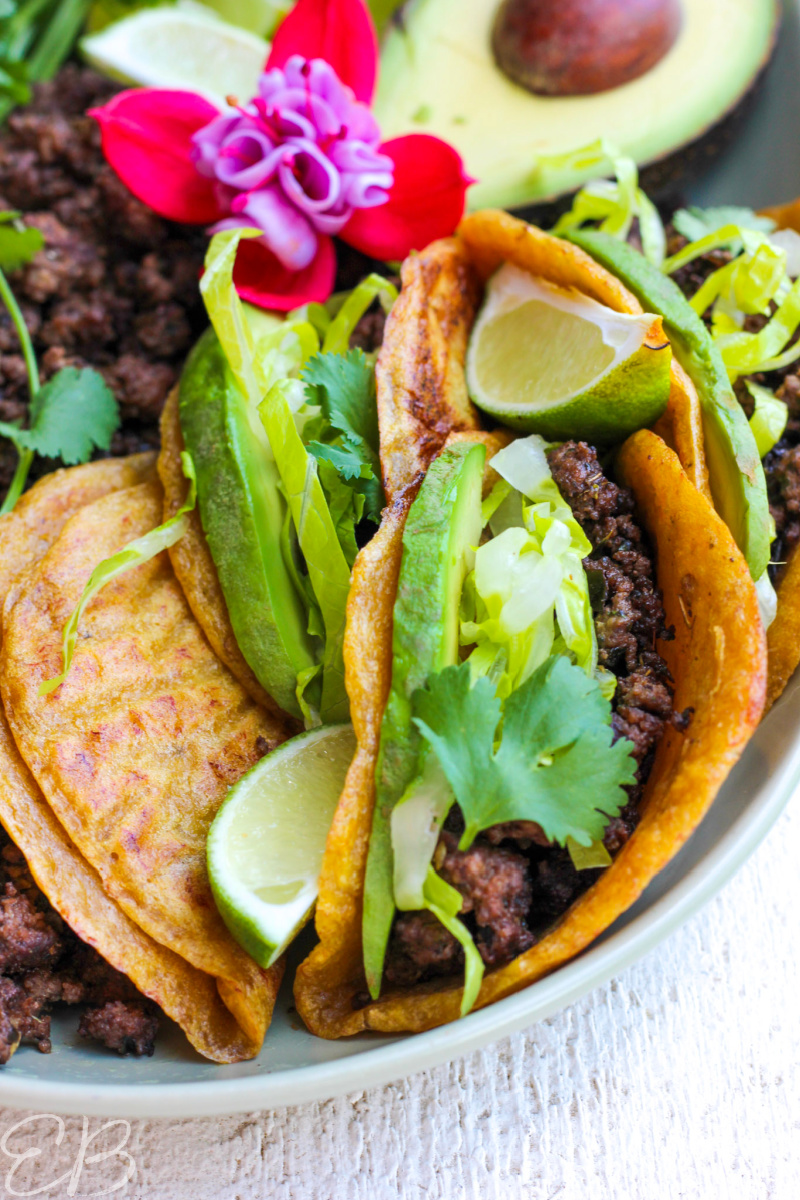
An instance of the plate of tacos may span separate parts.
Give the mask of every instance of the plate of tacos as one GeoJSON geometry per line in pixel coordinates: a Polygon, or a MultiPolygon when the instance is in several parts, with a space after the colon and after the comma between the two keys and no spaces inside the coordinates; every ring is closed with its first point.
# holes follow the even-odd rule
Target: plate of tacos
{"type": "MultiPolygon", "coordinates": [[[[321,5],[303,0],[277,30],[255,101],[218,107],[203,93],[112,84],[73,62],[14,114],[0,137],[0,276],[4,502],[0,522],[0,1095],[6,1103],[63,1111],[163,1115],[223,1112],[328,1097],[441,1062],[547,1017],[653,948],[724,885],[771,827],[800,779],[796,672],[800,649],[800,202],[754,209],[745,151],[732,151],[689,204],[642,189],[634,160],[604,139],[572,154],[589,181],[554,207],[523,214],[469,204],[470,181],[455,150],[427,133],[379,144],[363,63],[309,18],[321,5]]],[[[757,118],[781,97],[768,88],[757,118]]]]}

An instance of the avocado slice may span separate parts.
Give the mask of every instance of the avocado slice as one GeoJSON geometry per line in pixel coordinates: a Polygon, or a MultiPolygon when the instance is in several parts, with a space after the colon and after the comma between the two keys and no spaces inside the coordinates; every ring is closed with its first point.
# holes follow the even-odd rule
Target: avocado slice
{"type": "Polygon", "coordinates": [[[481,534],[481,495],[485,446],[466,442],[447,447],[431,465],[408,515],[403,536],[403,554],[393,615],[392,682],[382,722],[376,776],[376,796],[366,873],[363,921],[364,965],[372,998],[379,996],[385,954],[395,909],[390,821],[392,809],[421,770],[422,738],[411,719],[411,696],[436,672],[457,661],[460,593],[470,566],[481,534]]]}
{"type": "Polygon", "coordinates": [[[580,230],[567,232],[566,236],[621,279],[649,312],[660,313],[677,358],[694,382],[701,402],[705,450],[714,504],[744,554],[754,580],[761,578],[770,559],[771,525],[765,477],[753,431],[734,395],[720,353],[708,330],[675,283],[627,244],[606,233],[580,230]]]}
{"type": "Polygon", "coordinates": [[[252,413],[232,374],[215,332],[209,327],[190,353],[180,381],[179,408],[183,439],[195,465],[201,521],[220,580],[240,651],[262,685],[284,711],[302,717],[296,693],[298,674],[317,665],[315,646],[307,630],[309,616],[282,555],[281,535],[288,508],[280,490],[280,478],[257,412],[252,413]]]}
{"type": "MultiPolygon", "coordinates": [[[[479,181],[468,191],[469,208],[496,207],[510,208],[542,201],[579,187],[598,174],[597,161],[540,163],[540,159],[566,155],[603,138],[612,138],[619,151],[641,164],[659,161],[703,137],[733,111],[750,90],[772,51],[781,9],[777,0],[683,0],[683,24],[676,42],[658,65],[639,78],[597,96],[536,96],[507,78],[495,63],[491,42],[498,0],[411,0],[387,29],[381,52],[381,74],[374,111],[386,139],[423,129],[452,143],[464,158],[467,172],[479,181]]],[[[669,172],[661,173],[672,181],[679,165],[677,154],[669,172]]],[[[707,167],[708,154],[703,154],[698,166],[707,167]]]]}

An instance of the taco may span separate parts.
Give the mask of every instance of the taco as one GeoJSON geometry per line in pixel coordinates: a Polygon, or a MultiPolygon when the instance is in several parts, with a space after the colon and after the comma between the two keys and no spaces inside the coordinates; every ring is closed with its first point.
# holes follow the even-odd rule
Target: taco
{"type": "Polygon", "coordinates": [[[332,1038],[364,1030],[418,1032],[517,991],[577,955],[631,905],[699,823],[760,719],[765,697],[766,649],[755,588],[743,554],[710,503],[697,394],[685,372],[672,364],[657,433],[645,428],[596,446],[577,436],[556,439],[487,428],[468,397],[464,372],[469,340],[488,281],[505,263],[549,287],[643,319],[641,305],[621,281],[578,248],[498,212],[468,216],[453,239],[436,243],[404,264],[402,293],[389,319],[377,371],[382,463],[389,503],[379,532],[355,561],[345,637],[346,680],[358,746],[328,838],[316,914],[319,943],[298,970],[294,989],[298,1010],[313,1033],[332,1038]]]}
{"type": "Polygon", "coordinates": [[[756,582],[763,622],[768,632],[767,709],[777,700],[800,661],[800,563],[795,552],[800,541],[798,517],[800,366],[796,343],[800,319],[800,204],[795,202],[759,213],[740,207],[678,209],[660,235],[658,248],[651,241],[649,257],[633,244],[639,235],[628,220],[616,222],[616,237],[605,229],[582,229],[588,217],[583,197],[555,227],[625,281],[643,305],[662,316],[676,354],[697,385],[712,500],[731,529],[756,582]]]}
{"type": "MultiPolygon", "coordinates": [[[[227,1062],[250,1057],[258,1051],[275,1000],[282,970],[262,973],[241,954],[224,929],[214,937],[215,918],[187,845],[191,824],[199,819],[202,864],[203,814],[166,808],[180,819],[180,879],[156,844],[169,830],[146,830],[148,805],[138,803],[158,767],[154,756],[142,761],[144,700],[131,730],[138,744],[135,796],[121,788],[131,763],[124,765],[124,738],[136,685],[129,671],[122,706],[115,699],[122,664],[118,655],[101,653],[87,679],[80,664],[71,686],[78,711],[64,720],[71,701],[40,698],[24,664],[15,688],[15,664],[34,638],[33,657],[45,671],[47,624],[55,623],[57,652],[60,621],[50,606],[82,565],[73,550],[76,536],[84,554],[101,556],[103,538],[114,538],[112,505],[128,531],[139,500],[160,504],[152,453],[59,471],[36,484],[0,522],[0,592],[4,601],[3,652],[4,707],[0,711],[0,820],[24,855],[35,884],[78,938],[124,976],[182,1027],[195,1048],[213,1060],[227,1062]],[[153,899],[169,902],[173,881],[191,904],[181,913],[183,942],[145,924],[132,893],[133,869],[147,861],[158,877],[150,886],[153,899]],[[103,818],[100,843],[91,844],[98,814],[75,821],[93,785],[74,774],[88,768],[90,755],[95,760],[89,774],[99,780],[109,807],[103,818]],[[115,822],[123,827],[126,819],[136,825],[140,853],[130,856],[130,837],[111,847],[115,822]],[[190,944],[196,938],[206,958],[199,964],[190,944]],[[76,781],[80,785],[70,802],[63,798],[76,781]],[[113,760],[121,771],[114,788],[113,760]]],[[[111,1002],[104,1012],[107,1044],[142,1053],[132,1028],[140,1009],[135,990],[129,995],[121,984],[62,937],[61,959],[47,963],[46,988],[39,1006],[40,979],[28,988],[28,1009],[35,1005],[40,1029],[50,1000],[59,998],[59,973],[65,978],[64,999],[91,999],[100,981],[111,1002]],[[71,979],[76,963],[82,963],[80,983],[71,979]]],[[[116,627],[152,687],[157,672],[145,665],[147,630],[130,626],[125,596],[117,594],[101,618],[106,641],[116,627]]],[[[177,634],[183,603],[161,562],[157,600],[159,649],[169,626],[177,634]]],[[[215,669],[182,618],[184,647],[194,645],[194,682],[212,686],[215,669]]],[[[206,733],[205,746],[218,774],[226,756],[228,769],[236,769],[218,729],[206,733]]],[[[198,770],[184,757],[181,770],[190,791],[201,791],[198,770]]],[[[168,685],[173,705],[183,689],[173,668],[168,685]]],[[[220,796],[225,784],[205,780],[207,801],[220,796]]],[[[132,575],[126,584],[153,593],[143,580],[132,575]]],[[[233,716],[228,729],[244,734],[243,719],[233,716]]],[[[237,685],[230,679],[226,694],[229,705],[237,685]]],[[[275,741],[275,729],[260,727],[260,733],[275,741]]]]}

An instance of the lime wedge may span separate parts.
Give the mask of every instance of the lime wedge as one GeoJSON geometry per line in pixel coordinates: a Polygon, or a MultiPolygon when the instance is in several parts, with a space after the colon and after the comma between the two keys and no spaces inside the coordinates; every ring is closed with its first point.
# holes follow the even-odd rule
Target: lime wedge
{"type": "Polygon", "coordinates": [[[206,848],[211,888],[221,915],[236,940],[264,968],[276,960],[309,918],[317,897],[318,882],[327,835],[356,746],[352,725],[323,726],[295,737],[264,757],[232,788],[211,827],[206,848]]]}
{"type": "Polygon", "coordinates": [[[489,280],[484,302],[471,336],[467,358],[467,385],[474,404],[509,426],[555,439],[578,437],[602,443],[618,442],[634,430],[649,425],[662,414],[669,398],[671,348],[658,316],[621,314],[574,290],[562,290],[508,263],[489,280]]]}
{"type": "Polygon", "coordinates": [[[245,101],[256,93],[258,80],[266,62],[270,46],[263,38],[223,20],[212,11],[199,6],[183,7],[169,6],[143,9],[81,40],[81,51],[88,62],[100,72],[120,81],[144,86],[193,90],[201,93],[220,106],[230,94],[245,101]]]}
{"type": "Polygon", "coordinates": [[[293,6],[294,0],[205,0],[206,5],[215,11],[227,21],[264,37],[271,35],[279,22],[293,6]]]}

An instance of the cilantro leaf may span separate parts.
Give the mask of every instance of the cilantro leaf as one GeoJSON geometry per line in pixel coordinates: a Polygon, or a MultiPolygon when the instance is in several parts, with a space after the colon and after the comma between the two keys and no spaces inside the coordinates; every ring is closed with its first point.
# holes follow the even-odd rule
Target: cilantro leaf
{"type": "Polygon", "coordinates": [[[44,239],[40,230],[32,227],[21,227],[18,223],[20,212],[0,212],[0,269],[9,272],[13,272],[30,262],[44,245],[44,239]]]}
{"type": "Polygon", "coordinates": [[[602,697],[598,683],[563,656],[552,656],[506,700],[501,745],[494,749],[502,707],[491,682],[483,676],[472,685],[469,663],[449,667],[429,679],[427,687],[414,693],[412,702],[415,724],[436,753],[462,811],[466,826],[459,848],[466,849],[480,831],[509,820],[535,820],[550,839],[564,846],[569,836],[584,847],[601,839],[609,818],[618,814],[627,799],[623,787],[635,781],[635,763],[628,740],[612,742],[610,703],[602,697]]]}
{"type": "Polygon", "coordinates": [[[48,458],[58,458],[70,465],[87,461],[95,448],[107,450],[119,422],[119,413],[115,398],[100,374],[90,368],[79,369],[68,367],[59,371],[35,394],[30,407],[30,429],[16,431],[15,441],[21,446],[48,458]]]}
{"type": "Polygon", "coordinates": [[[354,445],[363,443],[377,465],[379,439],[376,400],[375,373],[361,350],[355,349],[344,354],[317,354],[310,359],[302,373],[309,402],[320,406],[324,414],[334,429],[348,437],[354,445]]]}
{"type": "Polygon", "coordinates": [[[329,353],[317,354],[310,359],[302,373],[308,403],[319,406],[328,425],[326,441],[310,441],[306,448],[318,459],[325,459],[333,464],[343,479],[350,481],[360,480],[355,489],[364,496],[366,515],[374,522],[378,523],[384,502],[380,473],[379,442],[374,369],[360,350],[350,350],[344,355],[329,353]]]}

